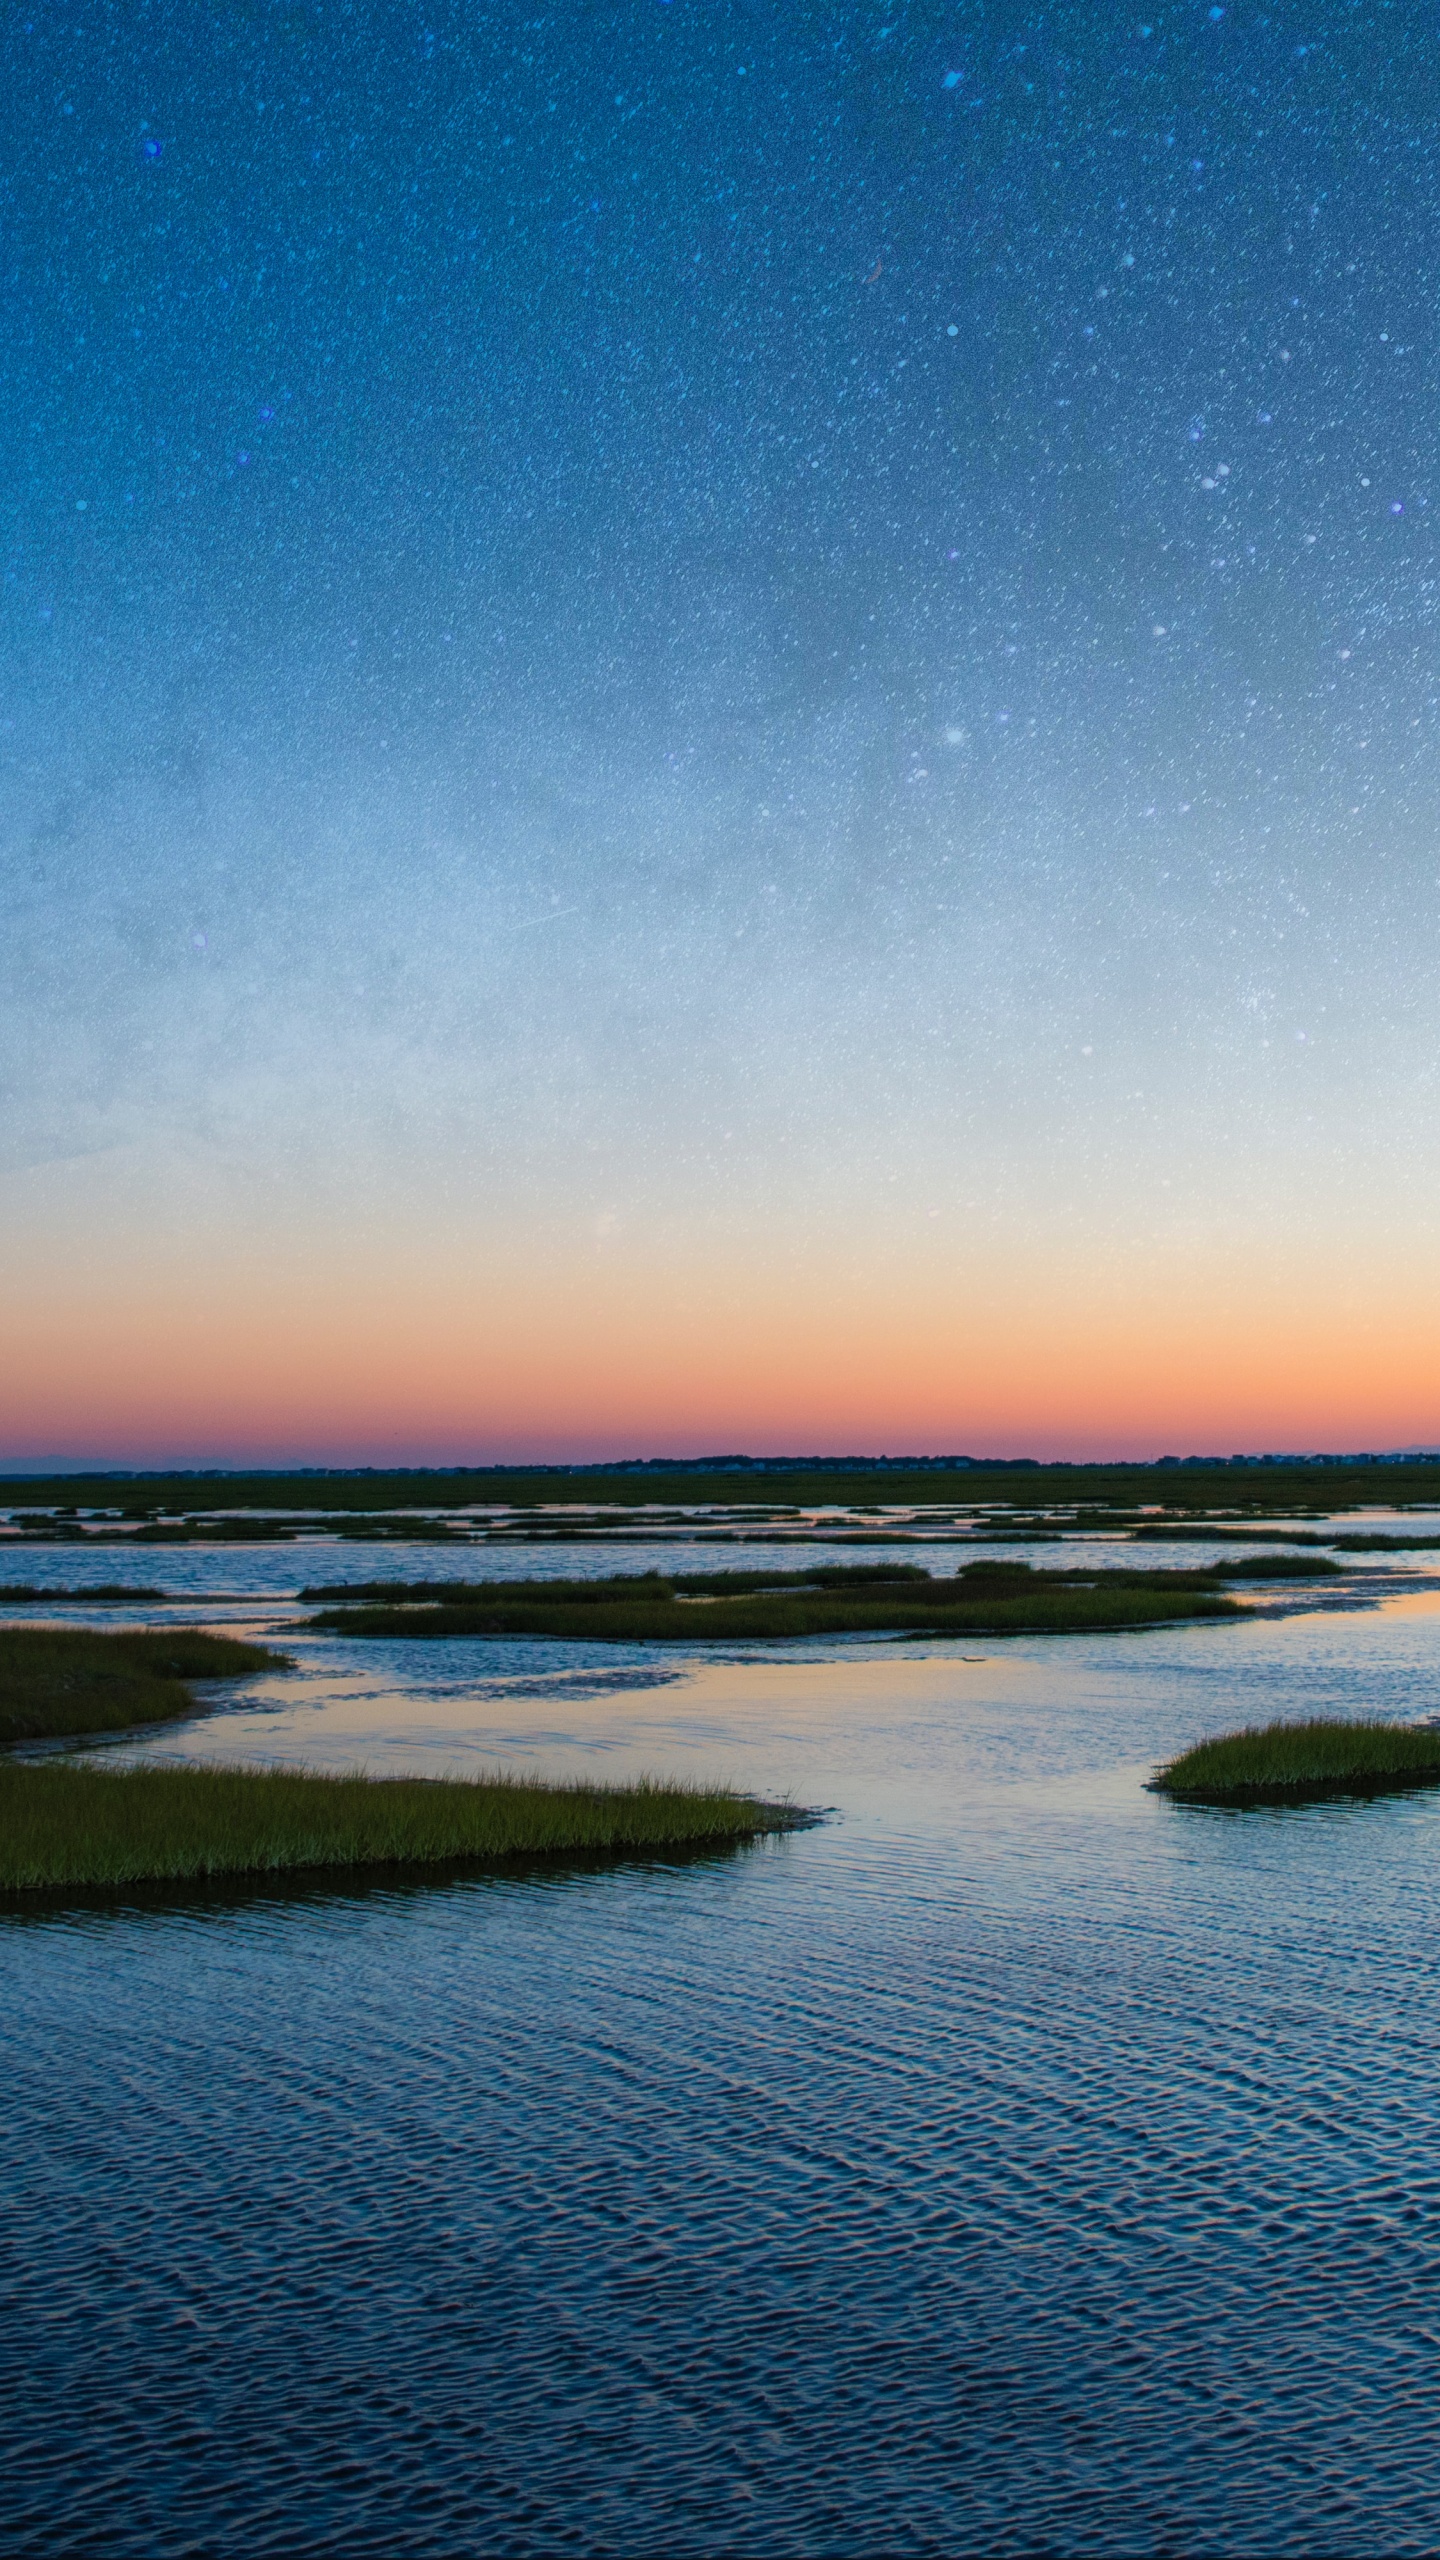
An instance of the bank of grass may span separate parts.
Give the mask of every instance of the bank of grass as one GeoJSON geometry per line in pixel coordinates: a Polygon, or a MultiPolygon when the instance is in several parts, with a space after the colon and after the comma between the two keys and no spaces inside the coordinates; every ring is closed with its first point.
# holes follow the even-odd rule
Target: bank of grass
{"type": "Polygon", "coordinates": [[[1310,1800],[1330,1795],[1383,1792],[1398,1787],[1440,1783],[1440,1728],[1379,1722],[1318,1718],[1300,1722],[1280,1721],[1204,1741],[1158,1770],[1151,1783],[1155,1790],[1183,1800],[1224,1806],[1310,1800]]]}
{"type": "Polygon", "coordinates": [[[318,1613],[308,1625],[359,1637],[520,1636],[595,1642],[706,1644],[800,1639],[838,1634],[1012,1634],[1121,1631],[1184,1619],[1214,1619],[1237,1615],[1240,1606],[1221,1591],[1216,1570],[1041,1571],[1020,1562],[971,1563],[955,1576],[932,1576],[919,1567],[824,1568],[794,1573],[619,1576],[572,1581],[476,1582],[426,1586],[370,1586],[388,1596],[318,1613]]]}
{"type": "Polygon", "coordinates": [[[688,1466],[670,1462],[617,1468],[516,1468],[246,1476],[239,1473],[127,1476],[93,1472],[0,1479],[0,1505],[195,1514],[221,1509],[297,1515],[314,1513],[403,1514],[481,1505],[523,1510],[538,1506],[650,1508],[844,1505],[956,1507],[966,1512],[1008,1504],[1033,1515],[1058,1505],[1100,1516],[1152,1505],[1185,1515],[1212,1511],[1266,1518],[1384,1505],[1440,1506],[1440,1463],[1423,1458],[1378,1463],[1370,1458],[1255,1465],[1208,1462],[1038,1466],[1031,1462],[870,1461],[851,1458],[776,1460],[688,1466]]]}
{"type": "Polygon", "coordinates": [[[0,1749],[31,1741],[109,1733],[193,1715],[199,1709],[190,1682],[226,1679],[282,1665],[285,1658],[261,1646],[196,1630],[106,1630],[0,1626],[0,1749]]]}
{"type": "Polygon", "coordinates": [[[495,1865],[519,1858],[660,1853],[683,1848],[728,1846],[793,1827],[805,1818],[792,1807],[768,1804],[725,1790],[645,1782],[629,1786],[549,1785],[527,1778],[431,1779],[177,1765],[110,1768],[70,1759],[0,1763],[0,1890],[6,1893],[277,1874],[309,1869],[431,1865],[464,1861],[495,1865]]]}
{"type": "Polygon", "coordinates": [[[1129,1534],[1135,1542],[1190,1543],[1263,1543],[1279,1541],[1289,1549],[1331,1549],[1347,1552],[1407,1552],[1440,1549],[1440,1536],[1386,1532],[1327,1532],[1229,1526],[1146,1522],[1132,1527],[1129,1534]]]}
{"type": "Polygon", "coordinates": [[[169,1595],[156,1586],[119,1583],[102,1583],[85,1586],[14,1584],[0,1583],[0,1609],[13,1605],[37,1605],[66,1606],[89,1603],[112,1605],[164,1601],[169,1595]]]}
{"type": "Polygon", "coordinates": [[[664,1591],[688,1598],[746,1596],[806,1590],[849,1591],[932,1585],[934,1578],[923,1565],[888,1563],[860,1565],[819,1565],[791,1570],[771,1568],[726,1568],[718,1571],[618,1574],[601,1577],[526,1579],[508,1582],[492,1578],[421,1580],[387,1579],[303,1586],[300,1599],[374,1603],[438,1602],[449,1605],[473,1601],[484,1602],[496,1594],[541,1595],[567,1605],[601,1593],[612,1599],[649,1599],[664,1591]]]}
{"type": "Polygon", "coordinates": [[[1208,1569],[1215,1578],[1228,1582],[1256,1580],[1266,1581],[1316,1579],[1340,1574],[1346,1569],[1328,1555],[1308,1553],[1266,1553],[1221,1559],[1208,1569]]]}

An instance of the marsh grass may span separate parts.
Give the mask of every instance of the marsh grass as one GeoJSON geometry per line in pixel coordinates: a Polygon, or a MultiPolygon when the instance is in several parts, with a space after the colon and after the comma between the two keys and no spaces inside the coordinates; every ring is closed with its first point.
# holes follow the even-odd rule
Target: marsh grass
{"type": "Polygon", "coordinates": [[[632,1786],[550,1785],[526,1778],[447,1779],[389,1778],[282,1770],[148,1765],[117,1769],[69,1760],[0,1763],[0,1891],[11,1893],[67,1887],[110,1886],[320,1869],[428,1865],[466,1860],[494,1864],[520,1858],[641,1854],[685,1847],[730,1845],[795,1827],[809,1818],[788,1805],[767,1804],[726,1790],[642,1782],[632,1786]]]}
{"type": "Polygon", "coordinates": [[[725,1574],[597,1578],[580,1581],[470,1583],[427,1586],[424,1599],[413,1597],[322,1611],[308,1625],[360,1637],[534,1636],[582,1641],[701,1644],[799,1639],[845,1633],[1026,1633],[1111,1631],[1183,1619],[1234,1616],[1240,1607],[1218,1589],[1215,1571],[1044,1572],[1020,1562],[983,1561],[952,1577],[934,1577],[918,1567],[822,1568],[792,1575],[725,1574]]]}
{"type": "Polygon", "coordinates": [[[1317,1718],[1301,1722],[1276,1722],[1204,1741],[1155,1772],[1152,1789],[1185,1800],[1224,1805],[1308,1800],[1330,1795],[1383,1792],[1398,1787],[1440,1783],[1440,1728],[1380,1722],[1317,1718]]]}
{"type": "Polygon", "coordinates": [[[1440,1504],[1440,1465],[1426,1458],[1380,1463],[1363,1459],[1239,1469],[1228,1464],[1045,1466],[967,1461],[948,1465],[846,1459],[595,1469],[485,1469],[248,1476],[234,1473],[133,1476],[93,1473],[0,1479],[0,1502],[17,1508],[127,1506],[195,1513],[203,1507],[298,1513],[406,1514],[423,1506],[450,1512],[469,1505],[647,1509],[716,1504],[728,1509],[921,1505],[928,1509],[1013,1506],[1033,1516],[1054,1508],[1118,1513],[1156,1504],[1170,1513],[1247,1512],[1260,1519],[1383,1504],[1440,1504]]]}
{"type": "Polygon", "coordinates": [[[1323,1542],[1337,1549],[1348,1552],[1389,1552],[1440,1550],[1440,1537],[1386,1533],[1344,1533],[1323,1542]]]}
{"type": "Polygon", "coordinates": [[[1440,1537],[1389,1532],[1339,1532],[1331,1534],[1318,1531],[1234,1526],[1225,1524],[1202,1525],[1144,1522],[1130,1530],[1135,1542],[1206,1543],[1264,1543],[1278,1540],[1291,1549],[1332,1549],[1347,1552],[1407,1552],[1440,1549],[1440,1537]]]}
{"type": "Polygon", "coordinates": [[[746,1595],[806,1589],[842,1590],[929,1584],[934,1579],[922,1565],[835,1565],[793,1570],[740,1568],[711,1572],[661,1574],[653,1568],[643,1574],[539,1580],[533,1577],[508,1583],[490,1579],[381,1580],[303,1587],[299,1598],[394,1603],[437,1601],[453,1604],[465,1599],[486,1602],[496,1594],[554,1597],[567,1605],[596,1596],[649,1599],[668,1592],[686,1597],[746,1595]]]}
{"type": "Polygon", "coordinates": [[[189,1682],[230,1678],[283,1664],[286,1658],[263,1647],[191,1629],[121,1631],[0,1626],[0,1749],[27,1741],[104,1733],[190,1716],[199,1710],[189,1682]]]}
{"type": "Polygon", "coordinates": [[[93,1603],[109,1605],[164,1601],[169,1596],[159,1587],[117,1583],[105,1583],[86,1586],[42,1586],[0,1583],[0,1608],[12,1605],[61,1605],[68,1607],[78,1604],[93,1603]]]}
{"type": "Polygon", "coordinates": [[[1326,1577],[1342,1573],[1346,1569],[1325,1554],[1280,1552],[1248,1555],[1218,1562],[1210,1571],[1226,1582],[1242,1580],[1295,1580],[1326,1577]]]}

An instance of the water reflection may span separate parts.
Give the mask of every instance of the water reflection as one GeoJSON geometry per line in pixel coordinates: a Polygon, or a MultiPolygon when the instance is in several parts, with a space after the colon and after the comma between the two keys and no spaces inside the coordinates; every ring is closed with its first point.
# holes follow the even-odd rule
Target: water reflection
{"type": "Polygon", "coordinates": [[[1424,1713],[1440,1701],[1440,1593],[1112,1639],[832,1647],[721,1660],[542,1645],[340,1645],[293,1633],[297,1667],[147,1750],[367,1765],[715,1774],[836,1808],[821,1828],[731,1857],[457,1881],[194,1894],[12,1920],[0,1929],[7,2042],[0,2323],[7,2548],[91,2552],[675,2553],[1429,2551],[1440,2538],[1434,2279],[1440,2243],[1440,1975],[1434,1794],[1225,1817],[1146,1794],[1149,1768],[1202,1733],[1284,1712],[1424,1713]]]}
{"type": "Polygon", "coordinates": [[[4,1910],[5,1932],[87,1924],[102,1935],[124,1933],[139,1919],[208,1920],[222,1924],[234,1918],[322,1912],[364,1904],[402,1907],[420,1897],[448,1894],[490,1894],[508,1887],[561,1890],[588,1878],[627,1875],[657,1876],[746,1859],[784,1846],[789,1834],[751,1840],[685,1845],[618,1858],[606,1853],[521,1854],[482,1866],[463,1858],[408,1868],[321,1868],[275,1876],[228,1876],[95,1888],[67,1886],[17,1897],[4,1910]]]}

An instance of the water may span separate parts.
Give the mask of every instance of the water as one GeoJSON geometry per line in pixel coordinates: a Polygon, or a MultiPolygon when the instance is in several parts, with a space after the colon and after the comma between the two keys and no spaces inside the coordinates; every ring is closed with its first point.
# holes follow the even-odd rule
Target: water
{"type": "MultiPolygon", "coordinates": [[[[1168,1806],[1141,1783],[1156,1758],[1205,1731],[1276,1712],[1440,1709],[1440,1589],[1402,1557],[1284,1615],[1114,1639],[742,1649],[722,1660],[534,1643],[346,1646],[293,1632],[296,1583],[339,1577],[292,1549],[154,1554],[145,1567],[212,1623],[283,1626],[299,1667],[147,1749],[354,1765],[716,1774],[836,1809],[820,1828],[734,1856],[460,1882],[153,1895],[123,1907],[41,1908],[0,1921],[6,2049],[0,2297],[0,2540],[8,2553],[307,2553],[1430,2552],[1440,2538],[1440,2457],[1431,2410],[1440,2339],[1439,1795],[1236,1816],[1168,1806]]],[[[486,1570],[481,1560],[405,1550],[414,1571],[486,1570]]],[[[72,1556],[44,1555],[45,1579],[79,1580],[72,1556]]],[[[6,1567],[42,1580],[35,1549],[6,1567]]]]}

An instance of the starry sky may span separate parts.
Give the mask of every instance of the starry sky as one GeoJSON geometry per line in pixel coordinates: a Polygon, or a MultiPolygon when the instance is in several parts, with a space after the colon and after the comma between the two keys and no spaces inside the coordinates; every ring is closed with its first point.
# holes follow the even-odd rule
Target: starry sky
{"type": "Polygon", "coordinates": [[[423,1458],[858,1447],[1056,1454],[1402,1445],[1440,1437],[1438,312],[1440,33],[1420,5],[1018,6],[659,0],[531,14],[468,0],[79,0],[4,15],[0,243],[4,279],[0,795],[0,1445],[7,1456],[423,1458]]]}

